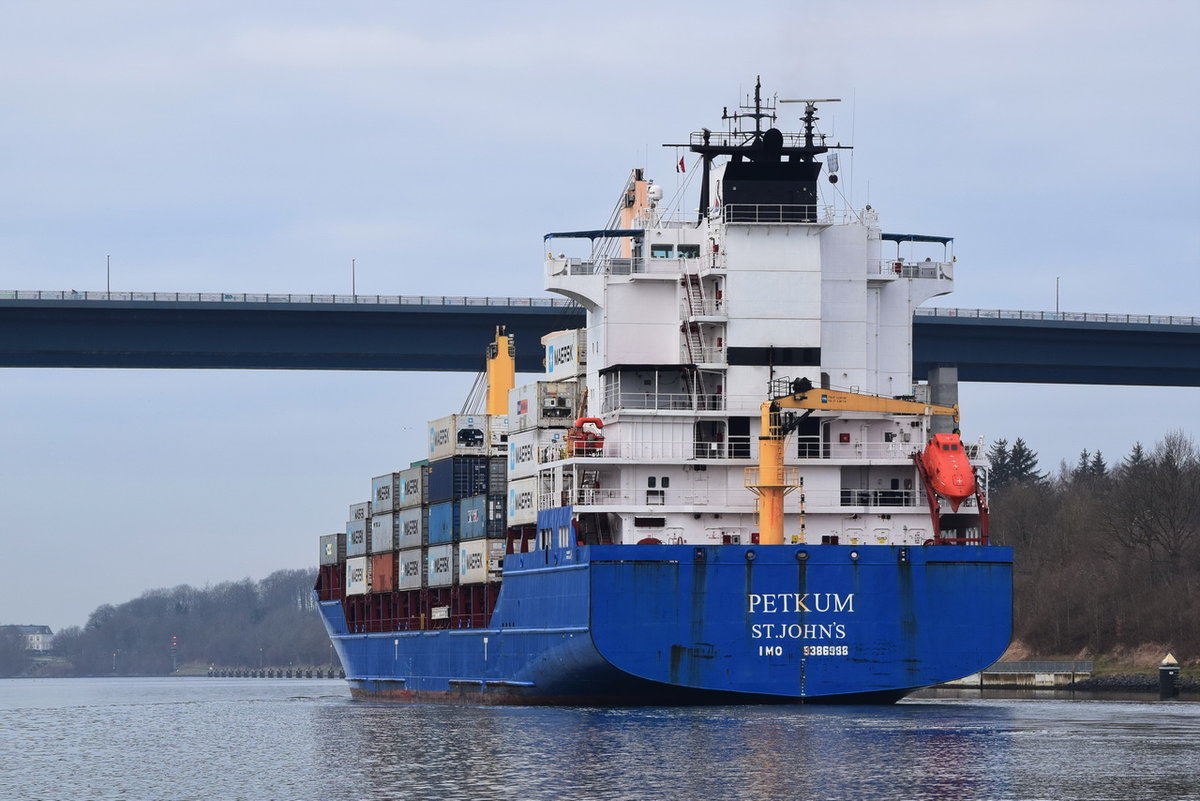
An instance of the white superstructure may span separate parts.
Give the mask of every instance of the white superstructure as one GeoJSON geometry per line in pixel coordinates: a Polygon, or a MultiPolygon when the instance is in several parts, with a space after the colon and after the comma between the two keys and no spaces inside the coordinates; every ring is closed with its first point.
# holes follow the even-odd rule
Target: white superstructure
{"type": "MultiPolygon", "coordinates": [[[[836,148],[815,131],[815,102],[806,102],[801,135],[763,129],[776,110],[756,94],[754,103],[727,117],[730,131],[694,133],[689,144],[703,169],[699,215],[684,217],[660,206],[661,190],[634,170],[608,229],[551,235],[585,237],[593,241],[590,258],[546,257],[545,288],[581,303],[587,311],[586,337],[560,332],[545,341],[587,349],[557,363],[548,356],[549,380],[579,382],[579,417],[598,419],[603,442],[582,447],[552,433],[510,432],[510,447],[529,446],[509,458],[522,477],[535,475],[539,511],[569,506],[577,540],[584,542],[721,544],[758,541],[757,495],[747,487],[746,469],[758,466],[761,408],[773,380],[807,378],[813,387],[929,402],[928,385],[914,386],[912,374],[912,315],[918,304],[952,290],[954,261],[948,238],[883,234],[875,210],[821,205],[815,184],[823,165],[814,158],[836,148]],[[920,248],[919,260],[899,256],[920,248]]],[[[860,544],[920,544],[934,538],[931,507],[913,459],[933,434],[931,415],[817,410],[796,416],[784,463],[802,478],[784,502],[785,542],[860,544]]],[[[941,527],[965,538],[978,525],[977,500],[970,497],[954,515],[941,499],[941,527]]],[[[547,527],[538,540],[541,546],[558,545],[563,531],[547,527]]]]}

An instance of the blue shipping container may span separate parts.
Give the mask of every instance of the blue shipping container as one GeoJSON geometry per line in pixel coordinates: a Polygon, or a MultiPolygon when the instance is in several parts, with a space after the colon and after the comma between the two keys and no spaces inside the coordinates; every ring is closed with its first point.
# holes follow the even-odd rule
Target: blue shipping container
{"type": "Polygon", "coordinates": [[[430,545],[449,543],[456,541],[460,522],[460,507],[458,502],[451,501],[429,506],[429,517],[428,532],[430,545]]]}
{"type": "Polygon", "coordinates": [[[481,495],[465,498],[460,502],[461,540],[467,540],[498,536],[504,532],[506,513],[506,496],[498,494],[481,495]]]}
{"type": "Polygon", "coordinates": [[[428,496],[430,504],[460,499],[488,491],[489,458],[480,456],[458,456],[431,462],[428,478],[428,496]]]}

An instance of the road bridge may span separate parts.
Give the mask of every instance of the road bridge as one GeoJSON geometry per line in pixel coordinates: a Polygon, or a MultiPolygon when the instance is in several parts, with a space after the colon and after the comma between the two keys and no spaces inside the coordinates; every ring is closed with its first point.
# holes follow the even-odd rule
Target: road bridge
{"type": "MultiPolygon", "coordinates": [[[[529,298],[269,294],[0,291],[0,367],[475,371],[481,367],[483,349],[497,324],[505,324],[518,341],[518,371],[541,372],[540,337],[547,332],[584,325],[584,311],[568,300],[529,298]]],[[[921,308],[914,319],[914,375],[925,379],[942,366],[956,368],[958,381],[1119,385],[1200,386],[1200,318],[971,309],[921,308]]]]}

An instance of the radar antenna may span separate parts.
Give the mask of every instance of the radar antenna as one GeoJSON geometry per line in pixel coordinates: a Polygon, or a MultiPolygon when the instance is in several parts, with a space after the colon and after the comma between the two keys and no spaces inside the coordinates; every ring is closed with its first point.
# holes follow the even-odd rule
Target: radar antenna
{"type": "MultiPolygon", "coordinates": [[[[806,150],[812,150],[814,143],[814,130],[815,122],[820,119],[816,114],[816,104],[832,103],[841,102],[840,99],[781,99],[778,103],[805,103],[805,113],[801,119],[804,125],[805,146],[806,150]]],[[[813,155],[809,154],[803,159],[811,160],[813,155]]]]}

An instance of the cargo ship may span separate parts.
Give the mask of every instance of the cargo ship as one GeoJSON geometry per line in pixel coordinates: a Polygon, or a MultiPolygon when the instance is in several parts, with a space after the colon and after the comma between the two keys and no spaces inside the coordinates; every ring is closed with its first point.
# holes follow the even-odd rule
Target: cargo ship
{"type": "Polygon", "coordinates": [[[974,673],[998,659],[1011,637],[1011,549],[990,544],[983,443],[962,440],[953,381],[913,381],[911,327],[915,307],[952,289],[956,264],[951,237],[885,233],[873,208],[853,209],[837,192],[839,145],[818,131],[817,106],[837,101],[764,99],[758,84],[753,95],[722,115],[724,131],[701,129],[680,145],[679,169],[699,178],[697,202],[687,214],[664,204],[661,187],[633,169],[605,227],[547,234],[543,286],[586,309],[587,327],[544,336],[545,373],[530,384],[515,387],[514,341],[501,330],[480,348],[487,365],[487,408],[430,422],[428,451],[405,467],[372,479],[370,500],[352,505],[345,531],[322,536],[316,599],[354,698],[469,704],[595,704],[891,703],[918,689],[974,673]],[[783,110],[797,111],[796,133],[774,127],[783,110]]]}

